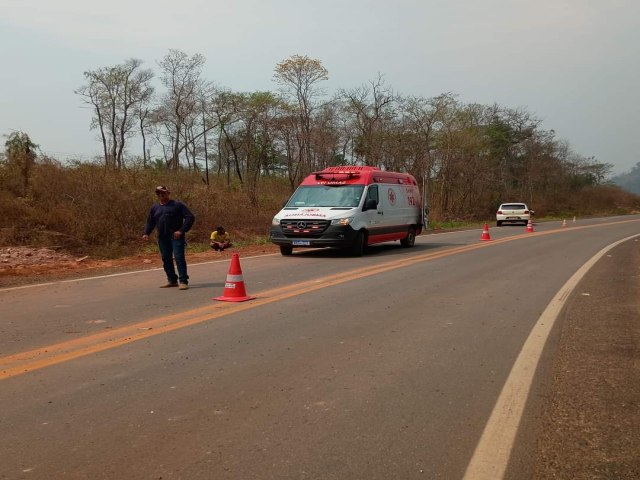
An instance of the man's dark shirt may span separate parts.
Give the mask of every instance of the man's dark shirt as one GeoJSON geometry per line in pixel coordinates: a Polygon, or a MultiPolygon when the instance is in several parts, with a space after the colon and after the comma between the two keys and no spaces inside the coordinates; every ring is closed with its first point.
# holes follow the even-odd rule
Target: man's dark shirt
{"type": "Polygon", "coordinates": [[[184,234],[192,227],[195,217],[185,204],[179,201],[170,200],[165,204],[154,204],[151,208],[149,213],[144,231],[145,235],[149,235],[157,226],[159,237],[171,237],[175,231],[180,231],[184,234]]]}

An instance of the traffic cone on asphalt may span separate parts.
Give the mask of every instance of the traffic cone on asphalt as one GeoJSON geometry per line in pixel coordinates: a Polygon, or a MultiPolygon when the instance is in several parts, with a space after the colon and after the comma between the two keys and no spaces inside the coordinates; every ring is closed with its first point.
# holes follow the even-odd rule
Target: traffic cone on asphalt
{"type": "Polygon", "coordinates": [[[214,300],[234,302],[240,302],[250,300],[256,298],[256,297],[247,296],[244,283],[238,254],[234,253],[232,257],[231,264],[226,278],[223,296],[215,297],[214,300]]]}
{"type": "Polygon", "coordinates": [[[490,241],[491,239],[489,232],[489,229],[488,224],[485,223],[483,229],[480,239],[480,240],[485,241],[490,241]]]}
{"type": "Polygon", "coordinates": [[[529,220],[527,224],[525,232],[530,233],[534,232],[534,228],[531,220],[529,218],[529,220]]]}
{"type": "Polygon", "coordinates": [[[567,224],[566,219],[563,219],[562,225],[561,226],[563,227],[567,227],[567,224]]]}

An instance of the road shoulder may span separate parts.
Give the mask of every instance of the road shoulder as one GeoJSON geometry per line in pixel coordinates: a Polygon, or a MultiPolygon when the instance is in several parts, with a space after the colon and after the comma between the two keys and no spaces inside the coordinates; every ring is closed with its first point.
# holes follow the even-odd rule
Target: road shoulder
{"type": "Polygon", "coordinates": [[[574,291],[562,315],[560,337],[552,371],[551,386],[547,400],[543,404],[541,429],[537,441],[534,479],[640,479],[640,358],[640,240],[633,239],[618,246],[605,255],[587,274],[574,291]]]}

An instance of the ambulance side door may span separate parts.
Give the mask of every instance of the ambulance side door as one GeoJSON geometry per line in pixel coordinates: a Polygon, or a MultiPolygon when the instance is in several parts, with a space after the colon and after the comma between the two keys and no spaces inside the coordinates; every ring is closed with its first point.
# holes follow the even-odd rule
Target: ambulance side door
{"type": "Polygon", "coordinates": [[[378,209],[384,212],[382,223],[382,226],[388,227],[395,226],[402,223],[401,214],[402,216],[402,209],[398,207],[403,200],[400,195],[400,191],[398,187],[394,185],[380,185],[381,191],[380,193],[381,197],[378,209]]]}
{"type": "Polygon", "coordinates": [[[368,228],[376,228],[382,223],[384,214],[379,196],[379,190],[378,185],[369,185],[367,190],[364,205],[366,206],[371,200],[375,201],[376,208],[374,208],[361,212],[368,228]]]}

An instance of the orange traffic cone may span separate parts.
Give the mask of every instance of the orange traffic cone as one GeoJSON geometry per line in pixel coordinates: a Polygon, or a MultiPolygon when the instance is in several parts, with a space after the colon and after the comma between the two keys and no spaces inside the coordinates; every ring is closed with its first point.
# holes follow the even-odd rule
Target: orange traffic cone
{"type": "Polygon", "coordinates": [[[488,224],[485,223],[483,229],[482,234],[480,240],[485,241],[490,241],[491,239],[489,232],[489,229],[488,224]]]}
{"type": "Polygon", "coordinates": [[[528,224],[527,222],[526,230],[524,230],[528,233],[534,232],[534,228],[531,220],[529,218],[528,224]]]}
{"type": "Polygon", "coordinates": [[[214,300],[234,302],[240,302],[250,300],[257,297],[253,297],[247,296],[242,275],[238,254],[234,252],[225,283],[225,287],[223,296],[215,297],[214,300]]]}
{"type": "Polygon", "coordinates": [[[561,227],[567,227],[567,224],[566,219],[563,219],[563,221],[561,227]]]}

